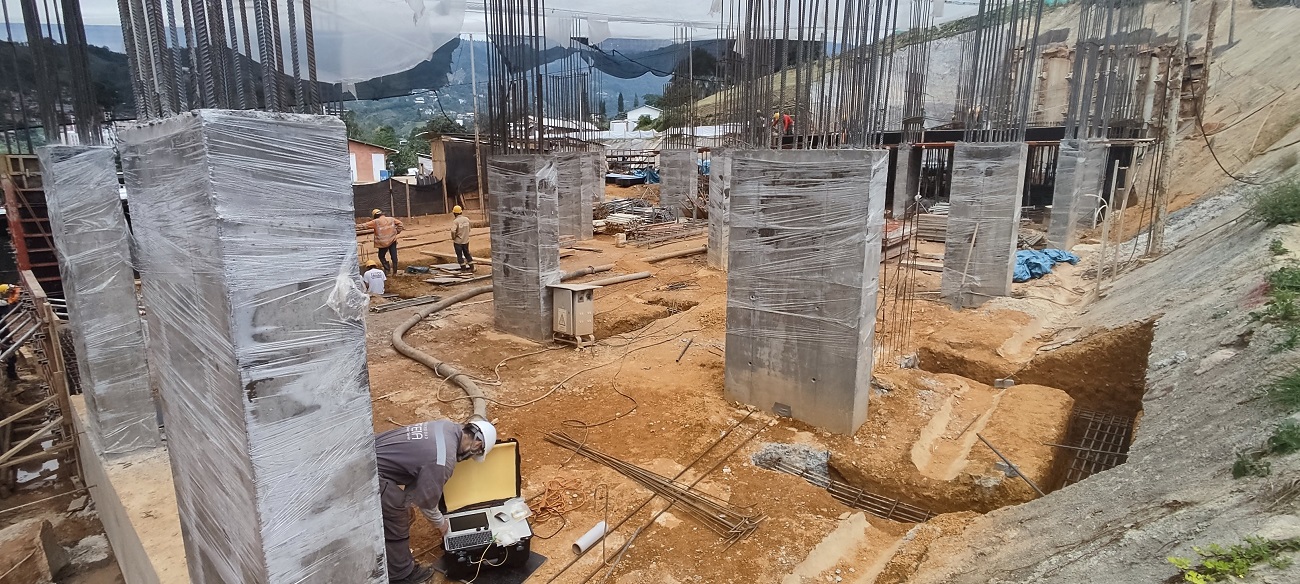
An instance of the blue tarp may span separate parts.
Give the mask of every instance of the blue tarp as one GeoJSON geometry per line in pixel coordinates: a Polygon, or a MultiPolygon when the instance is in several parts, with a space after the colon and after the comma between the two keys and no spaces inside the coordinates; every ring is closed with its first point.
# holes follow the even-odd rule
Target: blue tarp
{"type": "Polygon", "coordinates": [[[639,177],[645,177],[645,184],[656,184],[660,182],[660,177],[655,169],[648,168],[646,169],[635,169],[632,174],[639,177]]]}
{"type": "Polygon", "coordinates": [[[1013,282],[1023,282],[1050,274],[1055,264],[1062,263],[1076,264],[1079,260],[1077,256],[1069,252],[1057,249],[1045,249],[1043,250],[1022,250],[1017,252],[1013,278],[1013,282]]]}

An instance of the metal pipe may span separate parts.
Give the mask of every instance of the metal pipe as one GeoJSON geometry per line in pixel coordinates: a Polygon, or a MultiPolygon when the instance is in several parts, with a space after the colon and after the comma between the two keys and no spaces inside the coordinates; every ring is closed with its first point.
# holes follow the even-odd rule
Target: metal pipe
{"type": "MultiPolygon", "coordinates": [[[[424,365],[446,380],[460,387],[471,399],[473,406],[473,413],[470,419],[480,419],[487,420],[487,402],[482,391],[471,378],[452,364],[444,362],[409,345],[403,338],[408,331],[425,318],[444,309],[479,295],[492,292],[492,284],[469,289],[433,304],[419,311],[394,329],[391,339],[391,343],[395,350],[403,355],[424,365]]],[[[567,280],[613,269],[613,263],[599,266],[590,266],[562,274],[561,281],[567,280]]]]}
{"type": "Polygon", "coordinates": [[[25,333],[20,336],[14,343],[0,354],[0,362],[6,359],[15,352],[41,328],[35,325],[25,333]]]}
{"type": "Polygon", "coordinates": [[[632,281],[653,277],[650,272],[639,272],[636,273],[587,282],[586,284],[597,286],[607,286],[632,281]]]}

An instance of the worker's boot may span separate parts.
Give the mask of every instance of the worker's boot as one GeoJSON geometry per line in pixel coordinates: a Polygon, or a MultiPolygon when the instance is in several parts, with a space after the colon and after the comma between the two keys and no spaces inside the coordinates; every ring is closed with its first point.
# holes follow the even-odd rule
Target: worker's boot
{"type": "Polygon", "coordinates": [[[422,565],[417,563],[414,570],[410,574],[404,578],[394,580],[390,580],[390,584],[422,584],[431,580],[434,574],[434,570],[430,566],[422,565]]]}
{"type": "Polygon", "coordinates": [[[471,272],[473,272],[475,268],[473,263],[468,263],[465,268],[467,270],[471,272]]]}

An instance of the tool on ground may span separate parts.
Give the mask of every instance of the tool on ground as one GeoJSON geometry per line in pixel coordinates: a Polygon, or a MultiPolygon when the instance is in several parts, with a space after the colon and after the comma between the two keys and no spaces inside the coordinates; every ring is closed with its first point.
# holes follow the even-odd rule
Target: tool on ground
{"type": "Polygon", "coordinates": [[[687,351],[693,343],[693,337],[689,339],[676,360],[679,364],[681,360],[684,356],[687,351]]]}

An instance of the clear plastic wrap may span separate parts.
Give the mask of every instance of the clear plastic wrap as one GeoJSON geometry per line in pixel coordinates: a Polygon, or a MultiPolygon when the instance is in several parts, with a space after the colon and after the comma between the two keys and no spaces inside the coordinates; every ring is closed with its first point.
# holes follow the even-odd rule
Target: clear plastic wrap
{"type": "Polygon", "coordinates": [[[493,279],[494,326],[499,330],[538,342],[552,340],[552,299],[547,286],[560,283],[558,239],[559,223],[556,161],[552,155],[503,155],[491,157],[488,162],[488,182],[490,186],[491,240],[493,279]]]}
{"type": "Polygon", "coordinates": [[[943,297],[955,307],[977,306],[992,298],[1010,295],[1017,246],[1020,215],[1028,147],[1023,143],[959,143],[955,145],[950,196],[950,209],[947,224],[941,290],[943,297]]]}
{"type": "Polygon", "coordinates": [[[1049,246],[1068,251],[1077,241],[1076,232],[1081,220],[1091,220],[1091,210],[1095,209],[1099,201],[1096,197],[1101,191],[1105,163],[1107,158],[1105,141],[1100,140],[1062,140],[1059,146],[1051,213],[1047,237],[1049,246]]]}
{"type": "Polygon", "coordinates": [[[698,189],[699,172],[697,163],[698,155],[694,150],[664,150],[659,154],[660,176],[659,198],[661,206],[672,210],[679,216],[689,216],[689,210],[698,189]]]}
{"type": "Polygon", "coordinates": [[[866,419],[887,180],[889,152],[882,150],[733,151],[728,272],[725,387],[728,398],[771,410],[784,403],[794,418],[834,432],[850,434],[866,419]]]}
{"type": "MultiPolygon", "coordinates": [[[[351,0],[318,0],[312,4],[318,76],[324,82],[356,82],[405,71],[431,58],[436,50],[459,36],[465,22],[467,0],[370,0],[366,2],[351,0]]],[[[302,39],[306,36],[300,31],[297,38],[302,39]]],[[[286,29],[284,39],[289,39],[286,29]]]]}
{"type": "Polygon", "coordinates": [[[589,191],[590,187],[589,156],[587,152],[565,152],[556,155],[559,234],[561,238],[570,237],[577,241],[593,239],[592,219],[593,215],[592,198],[589,191]]]}
{"type": "Polygon", "coordinates": [[[584,152],[583,173],[584,178],[583,183],[584,192],[587,196],[593,209],[604,203],[605,169],[605,154],[603,150],[584,152]]]}
{"type": "Polygon", "coordinates": [[[149,333],[148,354],[160,378],[169,447],[189,571],[194,582],[382,584],[387,582],[365,349],[365,296],[359,279],[345,130],[335,117],[243,111],[200,110],[121,131],[122,157],[131,202],[149,333]]]}
{"type": "Polygon", "coordinates": [[[707,260],[710,267],[723,271],[727,270],[729,228],[730,198],[732,171],[732,152],[724,149],[714,149],[711,153],[710,163],[708,207],[708,249],[707,260]]]}
{"type": "Polygon", "coordinates": [[[160,439],[155,406],[149,382],[143,328],[138,307],[131,259],[130,234],[119,195],[115,150],[110,147],[48,146],[37,149],[42,169],[51,228],[68,307],[70,329],[77,356],[77,366],[88,409],[90,426],[104,455],[116,455],[159,446],[160,439]]]}

